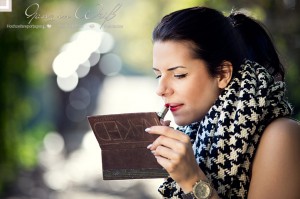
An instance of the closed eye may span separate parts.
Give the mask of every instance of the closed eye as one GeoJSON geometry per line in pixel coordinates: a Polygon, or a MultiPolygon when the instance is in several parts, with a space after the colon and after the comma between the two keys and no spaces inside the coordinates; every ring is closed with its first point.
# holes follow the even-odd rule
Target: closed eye
{"type": "Polygon", "coordinates": [[[187,73],[183,74],[177,74],[173,76],[177,78],[179,79],[184,78],[189,74],[187,73]]]}

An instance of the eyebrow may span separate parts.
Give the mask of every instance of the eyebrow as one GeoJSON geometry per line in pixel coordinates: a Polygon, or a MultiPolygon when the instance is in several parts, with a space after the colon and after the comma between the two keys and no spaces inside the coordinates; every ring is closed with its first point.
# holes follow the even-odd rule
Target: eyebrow
{"type": "MultiPolygon", "coordinates": [[[[183,66],[173,66],[175,67],[168,68],[167,71],[171,71],[175,70],[179,68],[187,68],[183,66]]],[[[159,69],[153,67],[152,69],[155,71],[159,71],[159,69]]]]}

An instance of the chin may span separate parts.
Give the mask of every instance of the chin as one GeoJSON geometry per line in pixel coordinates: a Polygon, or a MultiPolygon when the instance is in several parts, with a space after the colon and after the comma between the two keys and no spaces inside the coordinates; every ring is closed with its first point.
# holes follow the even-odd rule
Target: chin
{"type": "Polygon", "coordinates": [[[193,123],[185,120],[176,119],[175,117],[174,122],[177,124],[175,125],[181,126],[185,126],[190,124],[193,123]]]}
{"type": "Polygon", "coordinates": [[[176,124],[176,125],[180,126],[184,126],[189,125],[195,122],[203,120],[201,119],[203,118],[199,118],[195,119],[197,118],[192,119],[190,118],[178,118],[174,117],[174,121],[176,124]]]}

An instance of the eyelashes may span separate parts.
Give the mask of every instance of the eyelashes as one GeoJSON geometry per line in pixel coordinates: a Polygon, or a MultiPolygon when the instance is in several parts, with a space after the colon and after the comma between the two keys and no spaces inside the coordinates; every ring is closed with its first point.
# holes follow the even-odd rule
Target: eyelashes
{"type": "MultiPolygon", "coordinates": [[[[187,73],[183,74],[175,74],[174,77],[178,79],[186,78],[185,77],[189,74],[187,73]]],[[[160,75],[158,75],[157,74],[156,79],[158,79],[162,76],[160,75]]]]}
{"type": "Polygon", "coordinates": [[[160,75],[158,75],[157,74],[156,79],[158,79],[162,76],[160,75]]]}
{"type": "Polygon", "coordinates": [[[185,78],[188,74],[189,73],[184,73],[186,74],[181,74],[175,75],[173,76],[179,79],[185,78]]]}

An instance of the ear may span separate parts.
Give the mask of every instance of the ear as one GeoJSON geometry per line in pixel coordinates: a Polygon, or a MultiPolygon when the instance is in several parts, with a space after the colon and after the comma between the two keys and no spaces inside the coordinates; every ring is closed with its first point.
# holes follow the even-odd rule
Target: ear
{"type": "Polygon", "coordinates": [[[228,61],[226,61],[224,60],[219,67],[219,75],[217,76],[218,82],[218,86],[220,89],[224,89],[227,86],[230,81],[232,77],[233,69],[232,63],[228,61]]]}

